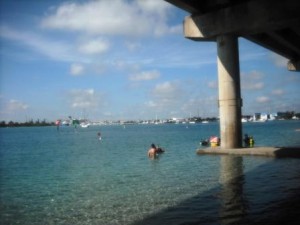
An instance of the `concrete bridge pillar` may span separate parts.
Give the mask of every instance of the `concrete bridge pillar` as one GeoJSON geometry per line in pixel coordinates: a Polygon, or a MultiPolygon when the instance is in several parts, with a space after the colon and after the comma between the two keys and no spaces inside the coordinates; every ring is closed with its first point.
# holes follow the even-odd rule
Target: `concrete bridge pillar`
{"type": "Polygon", "coordinates": [[[240,82],[239,57],[238,46],[238,40],[237,36],[231,35],[221,35],[217,37],[218,66],[218,74],[219,96],[220,129],[221,148],[238,148],[242,147],[242,136],[241,113],[242,101],[241,97],[240,82]]]}

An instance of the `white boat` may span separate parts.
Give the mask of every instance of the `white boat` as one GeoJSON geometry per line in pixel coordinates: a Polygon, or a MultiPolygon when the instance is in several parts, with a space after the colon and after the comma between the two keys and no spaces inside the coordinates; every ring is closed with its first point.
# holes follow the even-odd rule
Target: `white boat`
{"type": "Polygon", "coordinates": [[[83,128],[87,128],[91,125],[88,123],[82,123],[79,125],[83,128]]]}
{"type": "Polygon", "coordinates": [[[245,118],[242,118],[241,121],[242,123],[247,122],[249,121],[245,118]]]}
{"type": "Polygon", "coordinates": [[[266,119],[260,119],[256,120],[253,120],[253,122],[266,122],[268,120],[266,119]]]}

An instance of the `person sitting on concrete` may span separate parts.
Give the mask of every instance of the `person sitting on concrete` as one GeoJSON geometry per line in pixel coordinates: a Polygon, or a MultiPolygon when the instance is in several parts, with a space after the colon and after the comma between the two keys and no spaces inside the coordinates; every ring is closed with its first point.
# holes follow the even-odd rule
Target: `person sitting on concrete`
{"type": "Polygon", "coordinates": [[[207,139],[203,140],[201,140],[200,143],[201,146],[208,146],[209,142],[209,140],[207,139]]]}
{"type": "Polygon", "coordinates": [[[249,147],[250,143],[250,139],[247,133],[246,135],[245,133],[244,140],[245,147],[249,147]]]}
{"type": "Polygon", "coordinates": [[[253,147],[255,142],[253,136],[250,136],[249,139],[249,146],[252,147],[253,147]]]}
{"type": "Polygon", "coordinates": [[[211,136],[210,139],[210,146],[212,147],[216,147],[220,145],[220,138],[216,136],[211,136]]]}

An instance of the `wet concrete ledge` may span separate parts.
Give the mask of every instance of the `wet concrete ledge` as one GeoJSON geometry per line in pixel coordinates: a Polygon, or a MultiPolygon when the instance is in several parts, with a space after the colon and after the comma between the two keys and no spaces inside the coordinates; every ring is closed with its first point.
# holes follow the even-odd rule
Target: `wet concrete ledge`
{"type": "Polygon", "coordinates": [[[261,156],[276,157],[280,158],[283,157],[287,157],[300,158],[300,146],[298,147],[256,147],[248,148],[228,149],[222,149],[219,147],[211,147],[200,149],[196,151],[198,155],[208,154],[223,155],[221,154],[232,155],[242,155],[261,156]]]}

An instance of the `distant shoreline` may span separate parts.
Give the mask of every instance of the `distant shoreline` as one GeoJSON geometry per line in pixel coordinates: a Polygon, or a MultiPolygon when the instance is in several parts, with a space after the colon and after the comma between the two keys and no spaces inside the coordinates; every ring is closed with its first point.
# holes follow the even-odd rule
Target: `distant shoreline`
{"type": "Polygon", "coordinates": [[[10,127],[8,128],[13,127],[38,127],[51,126],[55,126],[54,122],[46,122],[45,120],[43,121],[39,121],[40,120],[33,122],[34,121],[24,122],[15,122],[11,121],[7,123],[4,121],[3,120],[0,124],[0,127],[10,127]]]}
{"type": "MultiPolygon", "coordinates": [[[[0,124],[0,128],[6,128],[27,127],[47,127],[51,126],[56,127],[57,125],[53,122],[40,121],[32,122],[33,121],[27,122],[15,122],[11,121],[7,123],[5,121],[1,121],[0,124]]],[[[194,123],[186,122],[177,123],[171,122],[152,123],[150,122],[146,123],[138,121],[123,122],[117,121],[119,122],[106,122],[108,121],[100,123],[95,123],[91,122],[91,126],[99,126],[118,125],[122,125],[120,126],[129,125],[155,125],[176,124],[189,125],[198,124],[202,124],[202,122],[192,122],[194,123]]],[[[270,122],[280,121],[300,121],[300,120],[290,119],[276,119],[278,120],[273,120],[270,122]]],[[[211,123],[215,123],[220,121],[217,120],[212,120],[208,122],[211,123]]],[[[66,126],[73,126],[71,125],[59,125],[63,127],[66,126]]],[[[250,121],[246,123],[255,123],[250,121]]],[[[296,129],[295,131],[300,131],[300,129],[296,129]]],[[[265,122],[268,123],[270,123],[269,122],[265,122]]]]}

